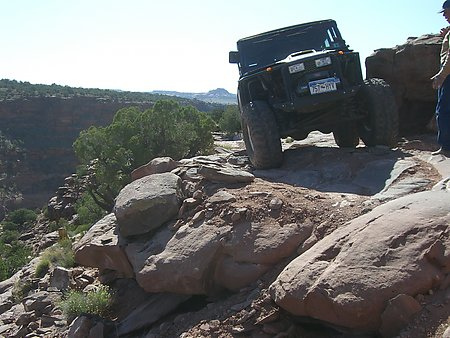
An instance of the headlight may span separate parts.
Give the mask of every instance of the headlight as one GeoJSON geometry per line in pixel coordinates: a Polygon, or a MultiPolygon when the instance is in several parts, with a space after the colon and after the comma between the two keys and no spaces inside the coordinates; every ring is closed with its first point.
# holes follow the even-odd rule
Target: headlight
{"type": "Polygon", "coordinates": [[[290,75],[291,74],[295,73],[305,70],[305,67],[303,63],[298,63],[300,64],[295,64],[288,67],[290,75]]]}
{"type": "Polygon", "coordinates": [[[315,60],[316,67],[321,67],[329,65],[332,63],[331,60],[330,56],[318,59],[315,60]]]}

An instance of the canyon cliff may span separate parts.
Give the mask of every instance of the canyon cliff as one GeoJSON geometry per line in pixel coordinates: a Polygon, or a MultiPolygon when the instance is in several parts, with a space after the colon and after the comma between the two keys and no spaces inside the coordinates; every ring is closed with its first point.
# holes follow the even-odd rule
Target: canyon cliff
{"type": "MultiPolygon", "coordinates": [[[[141,109],[146,109],[152,106],[157,99],[168,97],[154,94],[151,99],[146,101],[131,101],[89,96],[71,96],[67,97],[41,96],[34,97],[24,96],[0,100],[0,129],[9,139],[19,141],[24,151],[24,156],[17,167],[18,169],[14,176],[8,180],[16,186],[23,196],[19,199],[15,199],[6,203],[9,209],[14,209],[19,207],[38,208],[46,204],[58,187],[64,183],[64,178],[68,176],[74,172],[78,163],[72,147],[80,132],[92,126],[105,126],[111,123],[115,113],[122,108],[132,106],[137,106],[141,109]]],[[[183,99],[182,104],[190,104],[201,110],[211,110],[213,105],[202,102],[183,99]]]]}

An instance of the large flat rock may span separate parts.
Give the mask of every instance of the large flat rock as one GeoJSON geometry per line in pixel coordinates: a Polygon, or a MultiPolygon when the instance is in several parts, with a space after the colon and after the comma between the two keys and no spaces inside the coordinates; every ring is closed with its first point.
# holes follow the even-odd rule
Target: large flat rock
{"type": "Polygon", "coordinates": [[[183,294],[207,294],[215,290],[223,288],[231,290],[238,290],[256,281],[259,277],[282,259],[293,254],[301,243],[312,233],[312,223],[279,225],[276,221],[259,223],[243,221],[233,225],[212,225],[207,220],[191,226],[184,225],[170,238],[160,252],[161,244],[168,231],[163,229],[156,234],[155,240],[145,245],[145,249],[138,246],[131,246],[127,247],[127,253],[135,269],[137,283],[148,292],[167,292],[183,294]]]}
{"type": "Polygon", "coordinates": [[[357,330],[377,331],[381,323],[381,316],[390,300],[401,294],[414,296],[440,286],[450,268],[450,259],[449,254],[450,194],[445,190],[423,192],[406,196],[381,205],[365,215],[355,219],[325,238],[289,264],[270,287],[271,294],[276,303],[294,315],[312,317],[333,324],[357,330]]]}

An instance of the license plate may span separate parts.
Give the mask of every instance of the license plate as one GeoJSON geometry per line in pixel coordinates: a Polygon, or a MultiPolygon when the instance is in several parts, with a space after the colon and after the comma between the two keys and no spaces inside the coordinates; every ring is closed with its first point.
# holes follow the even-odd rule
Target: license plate
{"type": "Polygon", "coordinates": [[[312,95],[329,92],[338,90],[337,89],[336,82],[336,78],[326,78],[328,79],[324,79],[310,82],[309,87],[311,95],[312,95]]]}

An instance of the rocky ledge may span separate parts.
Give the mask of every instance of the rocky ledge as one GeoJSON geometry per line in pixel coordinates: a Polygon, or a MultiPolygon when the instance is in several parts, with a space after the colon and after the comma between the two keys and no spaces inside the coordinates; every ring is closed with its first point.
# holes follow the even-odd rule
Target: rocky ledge
{"type": "Polygon", "coordinates": [[[32,278],[36,260],[8,280],[1,283],[0,336],[136,337],[230,337],[239,336],[266,337],[281,336],[327,337],[376,336],[391,337],[397,335],[420,337],[443,331],[430,324],[445,324],[450,310],[450,243],[448,226],[450,222],[450,158],[429,155],[433,145],[432,136],[428,135],[403,140],[397,149],[359,147],[354,150],[336,148],[330,135],[314,133],[308,140],[285,144],[283,167],[276,169],[253,172],[243,152],[222,150],[216,155],[187,159],[176,162],[169,158],[156,159],[132,173],[134,181],[123,189],[117,197],[114,211],[92,226],[88,232],[73,244],[78,267],[71,269],[55,268],[39,281],[32,278]],[[103,283],[115,290],[115,303],[109,320],[82,315],[69,324],[63,317],[57,301],[67,289],[91,290],[103,283]],[[34,290],[18,304],[12,301],[13,286],[19,280],[32,280],[34,290]],[[429,318],[435,306],[445,318],[429,318]]]}

